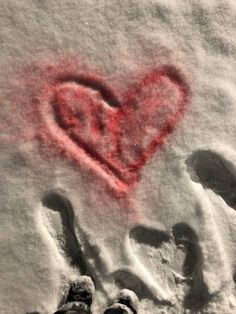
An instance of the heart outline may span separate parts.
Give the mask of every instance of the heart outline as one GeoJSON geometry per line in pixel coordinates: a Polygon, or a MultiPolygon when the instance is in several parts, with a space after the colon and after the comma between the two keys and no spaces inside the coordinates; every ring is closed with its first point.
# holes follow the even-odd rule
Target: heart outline
{"type": "Polygon", "coordinates": [[[181,72],[172,66],[166,65],[153,70],[148,73],[137,83],[128,88],[122,103],[113,91],[101,78],[88,73],[81,73],[77,75],[72,74],[61,76],[55,80],[50,98],[45,100],[41,111],[46,119],[47,124],[53,133],[55,140],[55,130],[61,134],[64,133],[61,139],[56,136],[60,146],[64,146],[66,155],[71,154],[75,155],[76,145],[80,155],[74,159],[90,158],[90,164],[95,162],[92,168],[99,173],[103,172],[103,176],[107,177],[115,186],[128,188],[132,186],[139,180],[140,170],[146,163],[163,144],[165,140],[175,129],[177,122],[183,115],[186,109],[189,98],[189,88],[181,72]],[[177,103],[177,111],[168,117],[158,135],[154,136],[147,149],[144,150],[141,156],[135,163],[124,166],[120,161],[110,162],[108,158],[104,157],[95,149],[90,145],[80,139],[72,138],[71,135],[66,134],[64,126],[59,124],[57,119],[63,117],[60,111],[55,100],[55,90],[64,84],[72,83],[85,88],[91,89],[100,94],[102,101],[107,104],[115,111],[117,116],[113,121],[116,130],[114,133],[118,138],[118,148],[115,154],[120,155],[122,150],[119,143],[120,131],[118,126],[121,122],[124,123],[127,115],[132,115],[134,111],[134,107],[138,97],[145,87],[155,83],[157,86],[162,79],[168,79],[179,95],[179,99],[177,103]],[[65,142],[69,140],[74,149],[68,151],[68,145],[61,145],[63,141],[63,137],[65,142]],[[50,115],[49,119],[46,115],[50,115]],[[51,127],[49,124],[53,124],[51,127]]]}

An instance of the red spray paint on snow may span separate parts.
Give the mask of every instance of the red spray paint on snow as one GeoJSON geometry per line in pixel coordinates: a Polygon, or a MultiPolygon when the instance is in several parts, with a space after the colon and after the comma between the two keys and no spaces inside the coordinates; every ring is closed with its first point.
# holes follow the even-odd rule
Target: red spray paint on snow
{"type": "Polygon", "coordinates": [[[67,76],[60,79],[56,84],[52,98],[48,105],[53,107],[55,122],[67,137],[67,141],[72,141],[80,148],[98,165],[108,174],[125,185],[131,187],[139,180],[140,170],[161,146],[167,137],[174,131],[176,124],[181,117],[185,110],[188,96],[188,88],[179,72],[171,66],[166,66],[155,70],[144,76],[138,84],[129,88],[121,103],[112,91],[102,82],[90,75],[67,76]]]}
{"type": "Polygon", "coordinates": [[[17,100],[20,106],[24,105],[23,111],[27,114],[24,125],[24,133],[30,140],[34,137],[40,140],[47,153],[60,154],[78,164],[83,169],[93,173],[98,180],[103,179],[103,183],[119,197],[129,199],[128,194],[139,180],[142,167],[147,163],[160,148],[168,137],[174,130],[185,112],[189,96],[189,88],[182,74],[175,67],[166,65],[144,74],[141,79],[137,79],[137,83],[129,87],[121,100],[117,97],[115,93],[102,78],[81,67],[75,66],[76,62],[71,62],[64,59],[52,65],[36,65],[21,73],[23,87],[26,93],[21,92],[18,96],[17,100]],[[30,134],[27,128],[32,122],[37,128],[36,134],[30,134]]]}

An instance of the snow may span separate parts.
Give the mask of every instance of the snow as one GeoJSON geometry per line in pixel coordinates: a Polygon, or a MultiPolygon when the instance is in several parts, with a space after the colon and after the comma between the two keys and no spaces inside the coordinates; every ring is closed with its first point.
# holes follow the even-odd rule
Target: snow
{"type": "Polygon", "coordinates": [[[26,0],[18,1],[10,0],[0,2],[0,66],[1,70],[0,85],[0,205],[1,215],[0,256],[0,313],[27,314],[31,313],[50,314],[57,310],[70,283],[85,273],[95,280],[96,292],[92,310],[101,314],[123,288],[134,290],[140,300],[139,313],[228,313],[236,313],[235,289],[236,247],[236,195],[236,131],[235,52],[236,48],[235,29],[236,3],[231,0],[211,1],[145,0],[135,1],[50,0],[46,1],[26,0]],[[63,128],[57,126],[46,90],[55,72],[63,74],[64,69],[74,73],[81,71],[98,74],[115,93],[120,102],[132,84],[140,84],[144,75],[164,65],[172,66],[180,72],[189,88],[186,111],[162,144],[140,169],[134,185],[113,178],[117,175],[103,167],[74,142],[68,143],[68,136],[63,128]]]}

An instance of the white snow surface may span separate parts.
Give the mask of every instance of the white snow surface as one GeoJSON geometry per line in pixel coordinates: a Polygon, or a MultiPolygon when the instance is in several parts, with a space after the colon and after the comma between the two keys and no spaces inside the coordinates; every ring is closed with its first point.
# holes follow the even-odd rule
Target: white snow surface
{"type": "Polygon", "coordinates": [[[140,298],[139,313],[165,314],[184,313],[223,313],[228,314],[236,312],[236,143],[236,35],[236,3],[232,0],[190,0],[109,0],[46,0],[0,0],[0,91],[1,96],[0,117],[1,124],[5,126],[8,116],[14,123],[0,133],[0,291],[0,314],[51,314],[58,308],[71,281],[83,274],[80,258],[82,256],[96,285],[96,293],[92,307],[93,313],[102,313],[122,287],[133,290],[140,298]],[[85,63],[100,69],[109,82],[119,81],[123,89],[135,81],[136,74],[163,64],[171,64],[181,70],[191,91],[188,108],[181,121],[165,144],[142,169],[140,180],[132,192],[132,196],[142,219],[133,219],[129,210],[106,194],[98,200],[94,196],[93,180],[78,166],[59,156],[53,160],[45,157],[42,153],[37,139],[17,142],[8,140],[24,123],[6,94],[17,88],[15,66],[42,60],[56,60],[62,56],[68,57],[75,54],[85,63]]]}

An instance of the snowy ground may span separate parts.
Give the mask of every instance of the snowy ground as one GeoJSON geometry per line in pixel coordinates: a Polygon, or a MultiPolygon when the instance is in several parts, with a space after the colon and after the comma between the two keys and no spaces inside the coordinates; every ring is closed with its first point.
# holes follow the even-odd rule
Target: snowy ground
{"type": "MultiPolygon", "coordinates": [[[[147,313],[236,313],[235,289],[236,275],[236,95],[235,87],[236,79],[236,41],[235,37],[236,19],[236,5],[234,1],[132,0],[128,1],[82,0],[21,0],[0,0],[0,91],[0,206],[1,214],[0,257],[0,313],[5,314],[49,314],[56,310],[70,281],[85,273],[93,276],[97,291],[93,306],[94,313],[102,313],[121,288],[133,289],[140,299],[140,314],[147,313]],[[114,178],[80,147],[71,140],[71,136],[57,126],[44,88],[56,71],[63,75],[65,69],[79,75],[80,70],[101,75],[112,90],[117,91],[120,100],[132,84],[139,84],[145,74],[164,65],[171,66],[180,71],[188,88],[185,111],[171,133],[139,170],[140,178],[120,196],[114,178]]],[[[158,80],[154,95],[160,95],[177,110],[180,102],[181,88],[175,88],[167,75],[162,91],[158,80]]],[[[94,99],[99,92],[90,87],[83,87],[84,92],[94,99]]],[[[109,144],[92,143],[98,151],[109,148],[109,144]]],[[[146,121],[145,114],[143,119],[139,115],[140,130],[146,121]]],[[[88,134],[83,134],[83,141],[93,141],[88,134]]],[[[124,124],[124,140],[130,128],[124,124]]],[[[69,89],[78,91],[73,82],[69,89]]],[[[146,142],[138,138],[140,145],[146,142]]]]}

